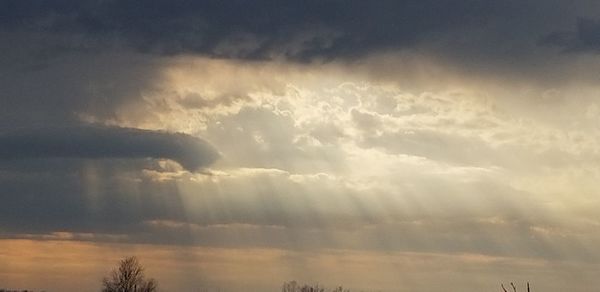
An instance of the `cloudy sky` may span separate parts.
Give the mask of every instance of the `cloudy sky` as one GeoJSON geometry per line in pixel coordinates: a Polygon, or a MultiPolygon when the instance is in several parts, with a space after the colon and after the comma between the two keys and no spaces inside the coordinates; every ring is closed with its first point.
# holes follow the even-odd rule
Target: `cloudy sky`
{"type": "Polygon", "coordinates": [[[220,287],[224,291],[278,291],[282,281],[292,280],[373,291],[500,291],[500,282],[531,283],[534,291],[589,291],[600,285],[600,193],[600,2],[593,0],[541,0],[259,1],[0,0],[0,287],[58,291],[97,291],[102,278],[123,255],[137,255],[164,291],[196,291],[200,288],[220,287]]]}

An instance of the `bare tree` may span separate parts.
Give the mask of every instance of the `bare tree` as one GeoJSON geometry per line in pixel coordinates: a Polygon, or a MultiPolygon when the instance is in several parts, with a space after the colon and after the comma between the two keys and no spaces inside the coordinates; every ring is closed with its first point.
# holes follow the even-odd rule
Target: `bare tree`
{"type": "Polygon", "coordinates": [[[139,262],[136,257],[127,257],[120,261],[118,268],[112,271],[109,277],[105,277],[102,281],[102,292],[153,292],[158,291],[156,281],[153,279],[146,280],[144,274],[144,269],[139,262]]]}
{"type": "MultiPolygon", "coordinates": [[[[517,292],[517,288],[515,284],[512,282],[510,282],[510,286],[512,287],[513,292],[517,292]]],[[[508,292],[504,285],[501,282],[501,287],[503,291],[504,292],[508,292]]],[[[527,282],[527,292],[530,292],[530,284],[531,283],[527,282]]]]}

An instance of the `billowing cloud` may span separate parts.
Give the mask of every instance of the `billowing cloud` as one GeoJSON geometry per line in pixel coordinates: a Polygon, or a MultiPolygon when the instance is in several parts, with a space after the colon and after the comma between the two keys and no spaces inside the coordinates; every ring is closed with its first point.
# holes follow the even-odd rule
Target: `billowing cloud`
{"type": "Polygon", "coordinates": [[[0,159],[9,160],[16,159],[49,158],[112,159],[117,158],[134,159],[147,158],[170,159],[176,161],[187,170],[194,171],[209,165],[217,159],[219,153],[209,144],[203,140],[186,134],[144,130],[129,128],[94,126],[80,126],[78,127],[40,127],[5,131],[0,133],[0,159]]]}

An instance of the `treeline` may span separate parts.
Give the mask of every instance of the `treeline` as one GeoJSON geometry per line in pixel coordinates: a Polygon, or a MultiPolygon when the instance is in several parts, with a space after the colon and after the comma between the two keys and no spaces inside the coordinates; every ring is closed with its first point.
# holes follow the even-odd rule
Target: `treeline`
{"type": "MultiPolygon", "coordinates": [[[[351,291],[340,286],[337,287],[332,290],[327,290],[323,287],[318,284],[314,285],[300,284],[295,281],[284,282],[281,292],[341,292],[349,292],[351,291]]],[[[501,284],[501,288],[503,292],[514,292],[518,292],[517,286],[512,282],[510,282],[510,288],[506,288],[502,282],[501,284]]],[[[530,283],[526,281],[526,291],[531,292],[530,283]]]]}
{"type": "MultiPolygon", "coordinates": [[[[127,257],[120,261],[118,267],[112,271],[109,275],[102,280],[102,292],[158,292],[158,287],[157,282],[151,278],[146,278],[143,267],[136,257],[127,257]]],[[[296,281],[284,282],[281,288],[281,292],[350,292],[350,289],[344,289],[341,285],[330,290],[318,284],[313,285],[307,284],[300,284],[296,281]]],[[[510,286],[500,285],[502,292],[518,292],[517,286],[511,281],[510,286]]],[[[0,292],[34,292],[30,290],[12,290],[0,289],[0,292]]],[[[525,287],[527,292],[532,292],[528,281],[525,287]]],[[[207,292],[214,289],[209,289],[206,288],[199,291],[207,292]]],[[[222,291],[216,288],[217,292],[222,291]]],[[[519,289],[519,292],[524,291],[519,289]]]]}
{"type": "Polygon", "coordinates": [[[346,289],[345,289],[341,286],[336,287],[332,290],[327,290],[323,287],[318,284],[313,285],[303,284],[301,285],[297,283],[299,282],[293,281],[288,281],[290,282],[285,282],[283,283],[281,292],[337,292],[350,292],[350,290],[346,289]]]}

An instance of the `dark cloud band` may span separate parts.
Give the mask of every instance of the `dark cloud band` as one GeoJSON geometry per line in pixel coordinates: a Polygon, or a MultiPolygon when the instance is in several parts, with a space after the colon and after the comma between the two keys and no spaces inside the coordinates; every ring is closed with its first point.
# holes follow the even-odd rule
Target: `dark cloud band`
{"type": "Polygon", "coordinates": [[[600,20],[585,18],[578,18],[575,31],[560,31],[551,33],[542,38],[539,43],[543,45],[551,45],[561,47],[566,51],[571,52],[581,52],[600,51],[600,20]]]}
{"type": "Polygon", "coordinates": [[[515,1],[468,0],[456,1],[436,0],[370,1],[281,1],[277,0],[243,1],[161,1],[141,4],[137,1],[7,1],[0,8],[0,23],[8,30],[27,32],[76,36],[85,35],[84,42],[61,43],[61,50],[86,50],[107,47],[106,41],[126,44],[141,52],[165,55],[189,53],[231,58],[262,59],[277,57],[298,60],[309,60],[313,58],[323,58],[352,57],[380,50],[401,48],[411,44],[427,35],[467,26],[479,26],[496,13],[502,14],[510,10],[515,1]]]}
{"type": "Polygon", "coordinates": [[[0,134],[0,159],[49,158],[90,158],[94,159],[111,158],[158,158],[174,160],[188,170],[193,171],[210,164],[218,158],[218,153],[212,146],[202,139],[185,134],[116,127],[90,126],[75,126],[73,127],[45,127],[6,131],[0,134]]]}

